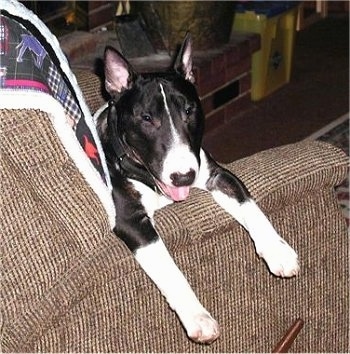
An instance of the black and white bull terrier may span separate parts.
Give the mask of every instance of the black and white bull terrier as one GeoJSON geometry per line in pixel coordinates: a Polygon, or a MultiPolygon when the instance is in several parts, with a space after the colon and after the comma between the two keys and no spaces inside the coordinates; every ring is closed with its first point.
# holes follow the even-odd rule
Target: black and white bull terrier
{"type": "Polygon", "coordinates": [[[111,47],[105,48],[105,86],[112,99],[105,110],[101,110],[97,122],[97,127],[106,156],[113,187],[112,193],[116,209],[116,225],[114,231],[125,243],[134,255],[139,264],[156,285],[164,296],[172,309],[176,312],[189,337],[196,342],[211,343],[219,336],[219,325],[201,304],[185,278],[174,262],[154,227],[154,211],[170,203],[185,200],[188,196],[191,187],[197,187],[210,192],[215,201],[237,220],[249,233],[255,245],[257,254],[265,260],[271,272],[277,276],[291,277],[297,274],[299,270],[297,254],[278,234],[263,213],[252,199],[247,189],[241,181],[230,172],[217,164],[210,155],[201,148],[204,125],[204,117],[199,98],[194,85],[194,78],[192,70],[192,48],[190,35],[187,35],[181,47],[172,70],[165,73],[137,74],[123,56],[111,47]]]}

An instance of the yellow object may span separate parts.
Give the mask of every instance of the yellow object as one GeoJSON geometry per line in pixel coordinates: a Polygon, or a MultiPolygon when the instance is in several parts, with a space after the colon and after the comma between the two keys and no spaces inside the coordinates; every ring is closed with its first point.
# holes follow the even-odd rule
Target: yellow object
{"type": "Polygon", "coordinates": [[[296,22],[298,10],[297,5],[280,14],[270,17],[263,15],[257,14],[253,11],[248,11],[234,14],[233,31],[241,31],[259,33],[261,37],[261,49],[252,56],[252,73],[251,96],[252,100],[256,101],[268,95],[277,89],[290,81],[294,46],[296,30],[296,22]]]}

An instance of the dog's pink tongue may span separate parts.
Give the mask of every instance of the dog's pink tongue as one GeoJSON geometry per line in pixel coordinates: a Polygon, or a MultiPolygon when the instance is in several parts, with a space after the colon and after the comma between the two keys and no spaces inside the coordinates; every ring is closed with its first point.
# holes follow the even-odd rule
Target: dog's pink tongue
{"type": "Polygon", "coordinates": [[[173,201],[180,201],[184,200],[188,197],[190,188],[189,186],[177,187],[172,187],[165,185],[163,185],[164,191],[173,201]]]}

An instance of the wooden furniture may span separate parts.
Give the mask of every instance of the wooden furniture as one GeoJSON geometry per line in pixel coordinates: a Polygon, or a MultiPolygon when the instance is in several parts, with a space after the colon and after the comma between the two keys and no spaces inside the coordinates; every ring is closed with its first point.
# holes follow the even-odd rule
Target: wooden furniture
{"type": "Polygon", "coordinates": [[[297,31],[301,30],[319,20],[328,16],[328,1],[318,0],[315,1],[314,12],[311,5],[310,7],[310,1],[303,1],[299,6],[299,10],[297,20],[297,31]],[[311,14],[307,14],[311,12],[311,14]]]}
{"type": "Polygon", "coordinates": [[[299,318],[293,324],[288,330],[272,351],[272,353],[286,353],[291,347],[298,334],[302,328],[304,324],[303,320],[299,318]]]}

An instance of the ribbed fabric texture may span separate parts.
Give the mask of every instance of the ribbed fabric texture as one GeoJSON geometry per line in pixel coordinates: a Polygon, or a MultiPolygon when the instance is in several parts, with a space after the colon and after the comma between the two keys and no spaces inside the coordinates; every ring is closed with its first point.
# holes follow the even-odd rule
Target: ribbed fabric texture
{"type": "Polygon", "coordinates": [[[92,114],[105,103],[105,101],[100,94],[102,88],[104,83],[100,80],[98,76],[85,70],[77,69],[74,73],[81,89],[84,97],[89,108],[92,114]]]}
{"type": "Polygon", "coordinates": [[[213,202],[209,193],[193,189],[188,201],[171,205],[156,213],[157,228],[200,299],[221,325],[222,336],[210,346],[196,345],[188,339],[177,317],[169,308],[157,289],[140,269],[127,249],[109,230],[108,220],[99,201],[80,174],[59,142],[45,113],[27,110],[1,110],[1,179],[2,183],[1,242],[1,348],[3,352],[253,352],[269,352],[296,318],[301,317],[306,323],[290,351],[297,352],[348,352],[349,274],[347,228],[336,203],[333,187],[345,178],[349,162],[345,155],[333,146],[317,142],[303,142],[266,151],[233,163],[227,166],[241,177],[282,236],[295,247],[301,259],[301,275],[292,279],[279,279],[269,274],[266,266],[255,254],[253,245],[245,231],[213,202]]]}

